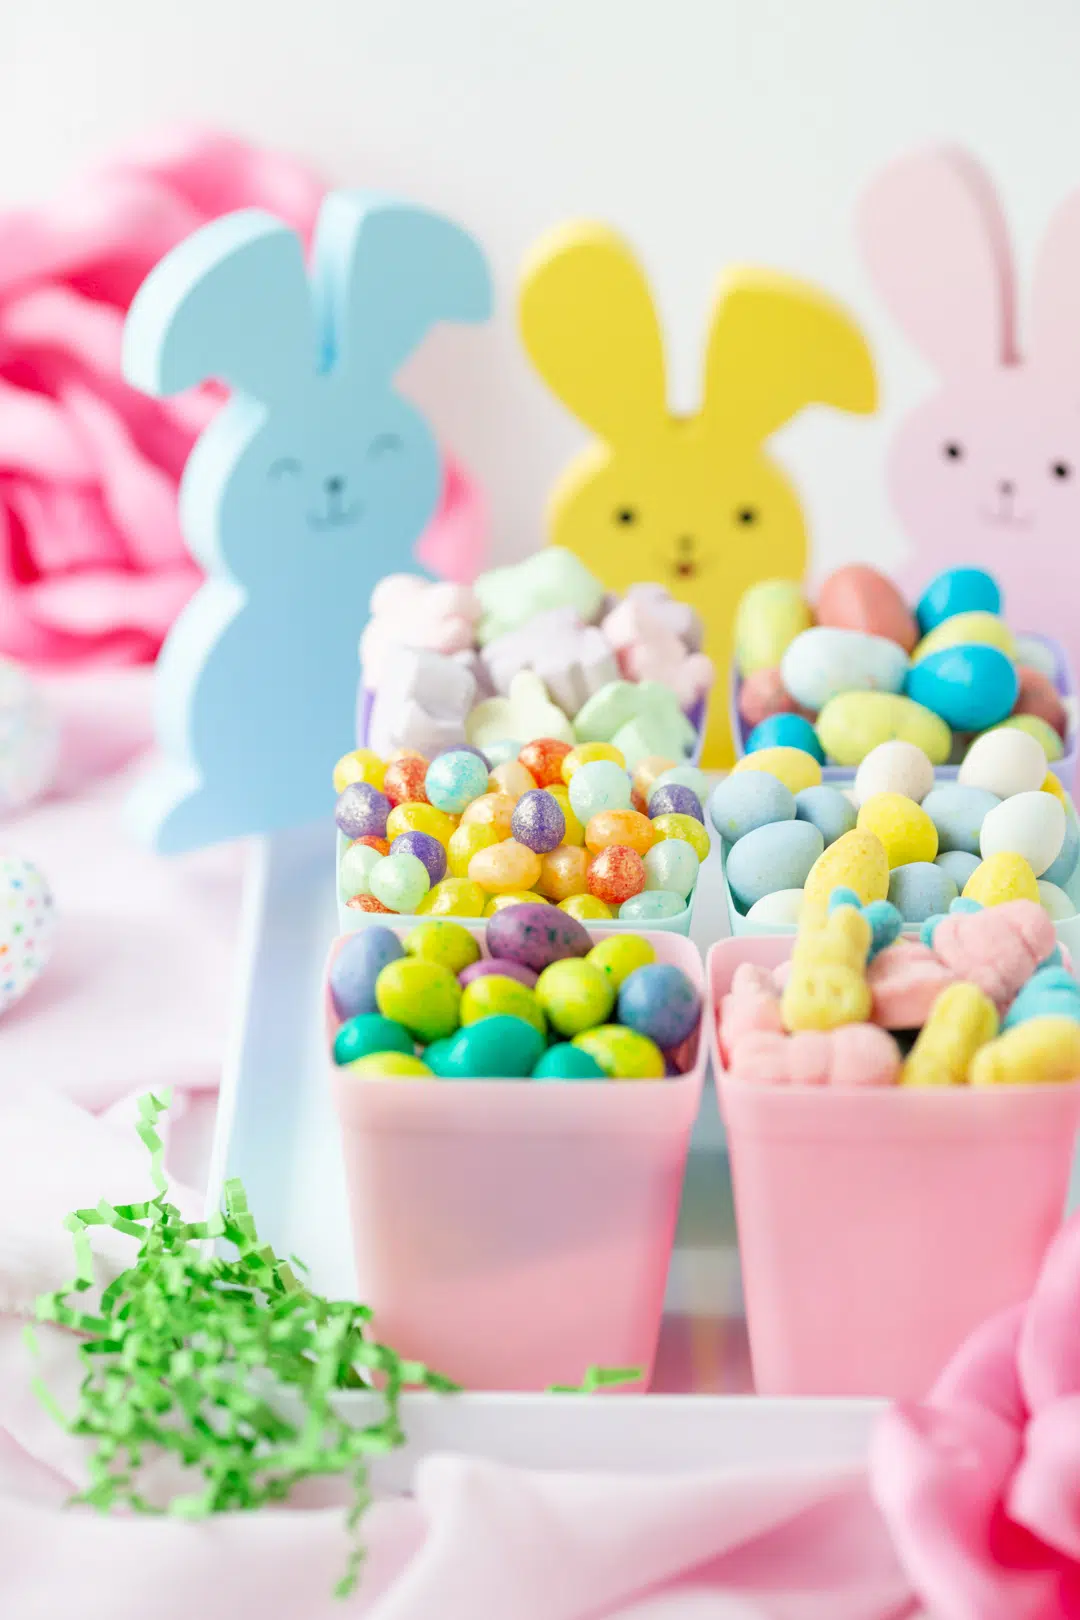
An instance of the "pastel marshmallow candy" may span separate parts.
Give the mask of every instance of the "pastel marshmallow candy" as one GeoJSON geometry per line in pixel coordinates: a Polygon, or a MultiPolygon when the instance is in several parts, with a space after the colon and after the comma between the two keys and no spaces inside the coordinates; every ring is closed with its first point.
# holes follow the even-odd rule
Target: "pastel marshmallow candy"
{"type": "Polygon", "coordinates": [[[619,676],[615,656],[601,632],[594,626],[586,625],[574,607],[562,607],[541,612],[524,624],[486,644],[481,654],[496,692],[507,694],[513,677],[522,669],[531,669],[543,679],[552,698],[572,717],[593,693],[619,676]]]}
{"type": "Polygon", "coordinates": [[[738,1044],[728,1069],[730,1077],[742,1083],[773,1085],[834,1086],[848,1089],[889,1086],[897,1082],[901,1066],[900,1052],[888,1031],[866,1022],[850,1024],[830,1030],[804,1030],[788,1035],[760,1032],[747,1034],[738,1044]]]}
{"type": "Polygon", "coordinates": [[[602,629],[610,644],[617,649],[619,666],[623,674],[634,681],[655,680],[670,688],[684,709],[692,706],[711,686],[715,673],[712,661],[702,653],[689,653],[684,643],[655,609],[653,602],[632,591],[603,621],[602,629]]]}
{"type": "Polygon", "coordinates": [[[497,742],[507,737],[521,738],[523,743],[544,737],[570,743],[575,741],[572,724],[560,707],[552,702],[542,679],[531,670],[522,670],[512,678],[508,696],[490,698],[479,704],[469,713],[465,725],[465,739],[474,746],[483,749],[485,741],[497,742]]]}
{"type": "Polygon", "coordinates": [[[674,597],[665,586],[654,582],[640,582],[630,587],[626,593],[626,599],[643,601],[647,604],[652,614],[680,639],[689,652],[700,651],[703,637],[703,622],[692,606],[674,597]]]}
{"type": "Polygon", "coordinates": [[[376,689],[383,679],[388,649],[394,645],[421,647],[444,653],[460,652],[471,647],[480,610],[479,603],[470,587],[443,582],[433,582],[416,575],[397,574],[387,576],[375,587],[371,599],[371,617],[361,637],[360,652],[364,682],[370,689],[376,689]]]}
{"type": "Polygon", "coordinates": [[[1006,902],[977,913],[955,913],[945,916],[934,930],[931,944],[935,955],[961,979],[978,986],[1000,1008],[1008,1006],[1024,983],[1054,949],[1056,938],[1053,921],[1038,902],[1022,900],[1006,902]]]}
{"type": "Polygon", "coordinates": [[[478,641],[484,646],[495,637],[520,626],[537,613],[551,608],[574,607],[585,622],[593,622],[605,599],[605,589],[575,554],[562,547],[547,545],[520,563],[488,571],[477,578],[473,588],[483,610],[478,629],[478,641]]]}
{"type": "Polygon", "coordinates": [[[979,787],[1002,798],[1039,789],[1046,775],[1046,755],[1040,743],[1025,731],[1000,727],[978,736],[968,750],[959,768],[957,779],[961,785],[979,787]]]}
{"type": "Polygon", "coordinates": [[[872,998],[872,1020],[887,1029],[918,1029],[924,1024],[938,995],[957,978],[955,972],[940,960],[931,949],[918,941],[901,938],[880,952],[869,964],[867,978],[872,998]]]}
{"type": "Polygon", "coordinates": [[[780,999],[770,972],[754,964],[743,962],[736,967],[729,991],[721,1000],[718,1022],[718,1034],[721,1052],[726,1062],[742,1039],[750,1032],[782,1032],[780,999]]]}
{"type": "Polygon", "coordinates": [[[367,743],[375,752],[384,755],[401,747],[412,748],[428,757],[456,741],[463,739],[466,719],[475,699],[476,684],[471,672],[449,657],[428,650],[395,645],[388,650],[385,668],[373,702],[367,743]]]}

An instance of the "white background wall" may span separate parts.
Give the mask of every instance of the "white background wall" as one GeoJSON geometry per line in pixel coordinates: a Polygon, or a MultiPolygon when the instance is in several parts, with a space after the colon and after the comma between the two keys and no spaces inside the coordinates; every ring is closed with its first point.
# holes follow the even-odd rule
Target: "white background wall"
{"type": "Polygon", "coordinates": [[[117,141],[172,119],[210,121],[305,154],[335,181],[392,188],[457,215],[488,247],[501,306],[490,331],[441,332],[411,371],[409,385],[492,494],[495,553],[510,558],[538,542],[545,489],[580,434],[531,374],[517,344],[512,316],[516,270],[525,247],[544,228],[567,215],[603,216],[634,238],[652,275],[670,338],[672,404],[695,404],[702,328],[716,270],[732,258],[770,264],[815,278],[848,301],[862,319],[878,355],[886,404],[873,424],[812,411],[782,436],[781,452],[798,477],[811,515],[818,571],[852,557],[896,558],[904,545],[879,488],[889,425],[929,380],[877,304],[859,266],[851,229],[854,199],[878,166],[906,146],[944,138],[966,143],[989,165],[1003,191],[1025,268],[1052,204],[1080,180],[1080,4],[1071,0],[0,0],[0,201],[33,199],[117,141]]]}

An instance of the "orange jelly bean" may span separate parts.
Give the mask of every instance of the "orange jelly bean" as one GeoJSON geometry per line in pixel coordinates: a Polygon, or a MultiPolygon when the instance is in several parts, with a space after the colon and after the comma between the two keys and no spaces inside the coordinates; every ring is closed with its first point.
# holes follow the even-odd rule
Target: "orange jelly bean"
{"type": "Polygon", "coordinates": [[[571,750],[571,744],[552,738],[533,739],[523,747],[518,757],[519,762],[529,770],[538,787],[547,788],[556,783],[562,783],[563,779],[561,773],[562,761],[571,750]]]}
{"type": "Polygon", "coordinates": [[[373,835],[365,835],[355,840],[356,843],[372,848],[382,855],[387,855],[390,851],[390,845],[387,839],[373,835]]]}
{"type": "Polygon", "coordinates": [[[409,756],[397,760],[388,766],[384,776],[383,791],[393,806],[408,802],[428,802],[425,786],[427,763],[418,756],[409,756]]]}
{"type": "Polygon", "coordinates": [[[589,892],[610,906],[619,905],[645,889],[646,873],[640,853],[626,846],[610,845],[601,850],[590,863],[587,874],[587,885],[589,892]]]}
{"type": "Polygon", "coordinates": [[[461,825],[468,825],[476,823],[489,826],[497,833],[500,839],[508,839],[511,834],[511,826],[516,800],[513,796],[504,792],[493,791],[481,796],[469,803],[461,814],[461,825]]]}
{"type": "Polygon", "coordinates": [[[538,892],[557,904],[570,896],[585,893],[589,856],[583,847],[562,844],[542,857],[541,872],[536,884],[538,892]]]}
{"type": "Polygon", "coordinates": [[[350,898],[346,903],[348,907],[361,910],[367,912],[393,914],[392,910],[371,894],[359,894],[350,898]]]}
{"type": "Polygon", "coordinates": [[[526,792],[535,788],[537,784],[531,772],[518,760],[511,760],[495,768],[489,775],[489,791],[509,794],[516,799],[526,792]]]}
{"type": "Polygon", "coordinates": [[[478,851],[469,862],[468,878],[478,884],[489,894],[533,889],[541,871],[541,856],[512,838],[478,851]]]}
{"type": "Polygon", "coordinates": [[[625,846],[642,855],[648,851],[657,839],[649,818],[634,810],[611,810],[598,813],[590,818],[585,828],[585,843],[589,851],[596,854],[603,849],[615,845],[625,846]]]}

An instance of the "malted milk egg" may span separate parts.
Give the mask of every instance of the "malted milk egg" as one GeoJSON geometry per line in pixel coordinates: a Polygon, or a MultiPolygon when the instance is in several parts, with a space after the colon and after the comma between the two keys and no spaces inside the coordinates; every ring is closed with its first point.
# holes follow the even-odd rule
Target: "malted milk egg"
{"type": "Polygon", "coordinates": [[[1062,802],[1049,793],[1033,791],[1013,795],[988,812],[983,820],[980,837],[980,852],[984,860],[995,854],[1007,852],[1023,856],[1037,877],[1044,873],[1061,853],[1066,833],[1066,815],[1062,802]]]}
{"type": "Polygon", "coordinates": [[[746,915],[746,922],[768,927],[784,927],[797,925],[803,904],[804,892],[800,887],[780,890],[764,896],[752,905],[746,915]]]}
{"type": "Polygon", "coordinates": [[[883,792],[899,793],[920,804],[934,786],[934,768],[925,751],[911,742],[895,739],[880,743],[864,757],[856,772],[853,789],[855,804],[860,805],[868,798],[883,792]]]}
{"type": "Polygon", "coordinates": [[[1000,727],[976,737],[959,768],[957,780],[962,785],[982,788],[1004,800],[1019,793],[1033,792],[1039,789],[1046,775],[1047,766],[1046,755],[1040,743],[1028,733],[1017,729],[1000,727]]]}
{"type": "Polygon", "coordinates": [[[1037,884],[1040,902],[1055,922],[1066,920],[1076,915],[1076,907],[1066,892],[1058,886],[1044,879],[1039,879],[1037,884]]]}

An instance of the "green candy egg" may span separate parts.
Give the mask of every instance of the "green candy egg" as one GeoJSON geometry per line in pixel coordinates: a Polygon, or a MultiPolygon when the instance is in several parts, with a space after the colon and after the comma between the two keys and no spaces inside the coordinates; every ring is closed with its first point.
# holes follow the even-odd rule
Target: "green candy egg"
{"type": "Polygon", "coordinates": [[[572,1036],[606,1022],[614,1003],[614,985],[602,968],[586,959],[570,958],[550,964],[540,975],[535,988],[535,994],[553,1028],[563,1035],[572,1036]]]}
{"type": "Polygon", "coordinates": [[[376,981],[375,996],[377,1007],[383,1016],[401,1025],[421,1042],[428,1043],[452,1034],[461,1022],[462,990],[454,974],[441,964],[407,955],[389,963],[381,969],[376,981]]]}
{"type": "Polygon", "coordinates": [[[602,1080],[606,1078],[605,1072],[591,1054],[568,1042],[561,1042],[549,1047],[536,1064],[532,1071],[532,1078],[541,1081],[574,1080],[602,1080]]]}
{"type": "Polygon", "coordinates": [[[413,1079],[434,1077],[433,1072],[422,1060],[412,1055],[394,1051],[387,1051],[367,1055],[357,1059],[347,1065],[347,1072],[351,1075],[366,1079],[413,1079]]]}
{"type": "Polygon", "coordinates": [[[452,1079],[527,1078],[544,1052],[544,1037],[533,1024],[517,1016],[496,1014],[466,1025],[455,1034],[432,1044],[424,1051],[424,1060],[436,1075],[452,1079]]]}
{"type": "Polygon", "coordinates": [[[480,958],[481,950],[477,939],[462,924],[447,920],[433,919],[418,925],[403,937],[402,944],[408,955],[438,963],[456,975],[480,958]]]}
{"type": "Polygon", "coordinates": [[[547,1027],[544,1013],[534,991],[516,980],[499,974],[490,974],[473,979],[461,994],[460,1021],[463,1026],[497,1015],[505,1015],[522,1019],[532,1025],[541,1035],[546,1037],[547,1027]]]}
{"type": "Polygon", "coordinates": [[[340,1026],[334,1041],[333,1054],[335,1063],[342,1065],[376,1052],[396,1051],[413,1056],[413,1037],[403,1025],[375,1013],[355,1015],[340,1026]]]}
{"type": "Polygon", "coordinates": [[[664,1058],[660,1049],[651,1039],[623,1026],[611,1024],[589,1030],[575,1037],[572,1044],[592,1057],[609,1078],[621,1080],[646,1080],[663,1078],[665,1074],[664,1058]]]}
{"type": "Polygon", "coordinates": [[[594,946],[584,960],[604,970],[616,992],[627,977],[639,967],[653,963],[656,959],[654,947],[645,939],[633,934],[612,934],[594,946]]]}

